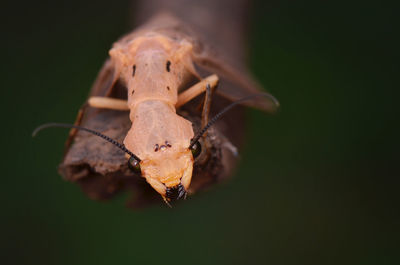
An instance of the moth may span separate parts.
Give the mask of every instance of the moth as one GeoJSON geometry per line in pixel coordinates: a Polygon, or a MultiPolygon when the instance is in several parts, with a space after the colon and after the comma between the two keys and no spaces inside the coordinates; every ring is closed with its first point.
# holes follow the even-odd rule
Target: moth
{"type": "MultiPolygon", "coordinates": [[[[67,152],[74,140],[72,148],[80,141],[76,139],[76,131],[87,132],[112,144],[114,150],[120,150],[117,156],[121,158],[121,150],[125,154],[124,158],[131,172],[120,170],[119,174],[127,178],[136,178],[140,176],[160,195],[166,203],[185,198],[190,191],[194,166],[199,155],[203,154],[202,163],[210,163],[212,145],[207,132],[212,125],[229,110],[239,104],[246,104],[270,112],[275,111],[279,105],[278,101],[270,94],[261,90],[257,84],[246,74],[223,62],[189,29],[180,21],[168,15],[162,15],[155,18],[143,26],[115,42],[109,52],[109,58],[101,69],[88,100],[80,111],[75,124],[50,123],[40,126],[34,131],[34,135],[41,130],[50,127],[61,127],[72,128],[67,145],[67,152]],[[87,120],[100,110],[102,114],[119,112],[129,116],[130,123],[122,142],[109,136],[103,131],[81,126],[82,121],[87,120]],[[196,102],[195,98],[202,98],[197,117],[187,119],[180,114],[181,109],[196,102]],[[217,94],[231,102],[210,119],[212,100],[217,94]],[[237,86],[222,85],[223,80],[229,80],[237,86]],[[198,71],[209,73],[206,77],[198,71]]],[[[89,165],[87,174],[99,177],[99,172],[108,173],[117,171],[107,164],[108,170],[100,170],[101,164],[89,165]]],[[[71,177],[79,179],[82,172],[78,170],[66,173],[71,177]]],[[[117,119],[111,115],[101,122],[115,123],[117,119]]],[[[101,153],[96,154],[101,157],[101,153]]]]}

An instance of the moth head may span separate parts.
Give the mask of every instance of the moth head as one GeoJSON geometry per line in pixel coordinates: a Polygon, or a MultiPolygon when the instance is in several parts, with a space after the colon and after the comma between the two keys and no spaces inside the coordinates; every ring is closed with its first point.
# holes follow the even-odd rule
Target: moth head
{"type": "Polygon", "coordinates": [[[144,159],[139,163],[140,167],[140,173],[146,180],[163,198],[167,202],[168,202],[185,198],[191,182],[194,161],[192,153],[190,149],[176,150],[165,147],[158,150],[157,154],[148,159],[144,159]]]}

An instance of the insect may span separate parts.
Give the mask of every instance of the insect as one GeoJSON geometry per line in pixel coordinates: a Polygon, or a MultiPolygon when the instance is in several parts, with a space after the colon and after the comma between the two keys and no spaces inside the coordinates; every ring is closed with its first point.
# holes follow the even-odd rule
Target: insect
{"type": "Polygon", "coordinates": [[[164,27],[156,27],[150,22],[150,26],[139,29],[117,41],[109,52],[110,58],[101,72],[112,71],[112,75],[108,83],[108,89],[112,89],[119,81],[125,89],[126,100],[105,96],[93,96],[88,99],[87,105],[92,108],[127,111],[132,124],[122,144],[96,130],[82,127],[77,124],[48,123],[40,126],[34,131],[34,135],[42,129],[52,127],[65,127],[85,131],[98,136],[113,144],[124,152],[130,169],[143,177],[151,187],[159,193],[167,204],[175,200],[186,198],[191,183],[193,167],[196,158],[201,152],[201,145],[199,140],[206,135],[208,129],[225,113],[236,105],[247,102],[262,108],[275,108],[279,104],[275,98],[266,92],[263,93],[252,87],[252,83],[230,68],[220,66],[222,75],[228,73],[234,76],[239,76],[238,82],[243,85],[243,89],[235,97],[228,91],[219,91],[233,102],[209,120],[212,96],[219,80],[219,76],[214,73],[203,79],[196,69],[195,64],[206,65],[218,65],[218,61],[210,58],[204,58],[195,51],[196,43],[190,36],[183,34],[177,35],[168,23],[160,24],[164,27]],[[195,134],[191,122],[177,114],[176,110],[201,94],[205,94],[201,117],[202,129],[195,134]],[[195,84],[187,87],[192,79],[198,80],[195,84]],[[264,101],[256,101],[261,97],[264,101]]]}

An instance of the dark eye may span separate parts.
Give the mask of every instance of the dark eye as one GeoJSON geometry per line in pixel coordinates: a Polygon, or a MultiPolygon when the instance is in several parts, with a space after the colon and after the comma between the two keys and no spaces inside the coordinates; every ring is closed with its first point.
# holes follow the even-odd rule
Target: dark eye
{"type": "Polygon", "coordinates": [[[191,147],[191,151],[194,158],[198,157],[200,155],[201,151],[201,145],[198,141],[191,147]]]}
{"type": "Polygon", "coordinates": [[[135,157],[130,157],[129,161],[128,162],[128,167],[134,172],[138,174],[141,174],[141,170],[139,161],[134,158],[135,157]]]}

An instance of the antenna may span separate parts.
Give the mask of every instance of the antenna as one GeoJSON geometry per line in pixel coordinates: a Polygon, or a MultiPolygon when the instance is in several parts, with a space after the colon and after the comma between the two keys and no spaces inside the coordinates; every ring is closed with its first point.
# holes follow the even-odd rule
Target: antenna
{"type": "Polygon", "coordinates": [[[226,107],[218,113],[210,120],[206,126],[199,131],[195,137],[191,140],[191,144],[189,145],[189,149],[191,149],[194,145],[213,124],[227,112],[234,107],[239,104],[245,101],[258,97],[267,97],[271,99],[278,108],[280,105],[277,99],[270,94],[265,92],[266,93],[261,93],[248,96],[240,99],[232,103],[226,107]]]}
{"type": "Polygon", "coordinates": [[[32,136],[32,137],[36,137],[37,133],[44,129],[53,127],[72,128],[85,131],[100,137],[109,142],[113,144],[119,148],[123,151],[128,154],[139,162],[142,161],[136,155],[129,150],[122,144],[111,138],[99,132],[83,127],[71,124],[57,123],[47,123],[38,127],[33,131],[32,136]]]}

